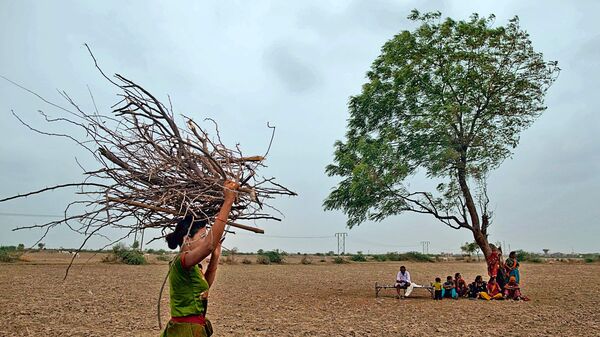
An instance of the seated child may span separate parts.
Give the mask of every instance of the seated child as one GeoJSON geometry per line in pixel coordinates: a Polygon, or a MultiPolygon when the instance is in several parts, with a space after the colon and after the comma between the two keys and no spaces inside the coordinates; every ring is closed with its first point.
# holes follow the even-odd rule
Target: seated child
{"type": "Polygon", "coordinates": [[[447,281],[443,283],[442,296],[442,298],[451,298],[458,299],[458,297],[456,291],[454,282],[452,278],[452,276],[447,276],[447,281]]]}
{"type": "Polygon", "coordinates": [[[456,290],[458,297],[465,297],[468,293],[468,288],[466,282],[462,277],[460,273],[456,273],[455,276],[455,281],[454,279],[456,290]]]}
{"type": "Polygon", "coordinates": [[[436,277],[435,279],[435,283],[432,283],[432,287],[434,288],[434,300],[442,300],[442,292],[443,286],[439,277],[436,277]]]}
{"type": "Polygon", "coordinates": [[[474,299],[479,298],[480,298],[480,293],[482,292],[486,292],[487,290],[487,285],[485,281],[483,281],[482,275],[478,275],[475,280],[474,282],[469,285],[469,297],[474,299]]]}
{"type": "Polygon", "coordinates": [[[508,283],[505,285],[504,290],[504,295],[505,299],[507,299],[520,300],[522,296],[520,290],[519,284],[516,282],[516,278],[515,276],[511,276],[508,283]]]}
{"type": "Polygon", "coordinates": [[[487,285],[487,292],[482,292],[479,294],[481,298],[483,298],[487,300],[492,300],[492,299],[496,300],[503,299],[503,296],[500,289],[495,277],[491,277],[487,285]]]}

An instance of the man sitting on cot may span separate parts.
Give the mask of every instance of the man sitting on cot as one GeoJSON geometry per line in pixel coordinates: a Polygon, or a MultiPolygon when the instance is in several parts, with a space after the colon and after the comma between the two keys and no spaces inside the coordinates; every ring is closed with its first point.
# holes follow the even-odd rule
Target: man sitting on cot
{"type": "Polygon", "coordinates": [[[401,266],[396,278],[396,282],[395,285],[397,292],[397,298],[400,298],[400,289],[405,289],[404,297],[409,296],[412,291],[415,285],[411,282],[410,273],[406,270],[405,266],[401,266]]]}

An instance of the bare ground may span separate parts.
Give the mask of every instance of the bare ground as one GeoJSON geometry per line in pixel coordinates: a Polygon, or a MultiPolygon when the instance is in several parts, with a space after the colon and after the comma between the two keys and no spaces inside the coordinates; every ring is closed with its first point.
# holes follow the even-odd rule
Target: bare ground
{"type": "MultiPolygon", "coordinates": [[[[328,263],[308,265],[295,264],[277,265],[221,265],[215,286],[211,291],[208,315],[215,328],[215,336],[434,336],[438,335],[471,336],[599,336],[600,327],[600,264],[523,264],[521,271],[523,292],[531,298],[531,302],[454,300],[432,301],[424,290],[416,290],[413,298],[397,300],[393,289],[383,293],[384,297],[374,298],[374,282],[392,283],[400,263],[380,263],[371,262],[339,265],[328,263]]],[[[0,336],[156,336],[160,334],[156,314],[156,300],[168,266],[163,263],[140,266],[100,264],[98,256],[88,261],[85,256],[80,257],[66,281],[62,282],[68,257],[49,253],[28,254],[29,263],[0,264],[0,336]]],[[[430,283],[436,276],[443,277],[460,271],[469,282],[478,274],[485,274],[484,263],[405,263],[418,283],[430,283]]],[[[163,325],[168,319],[168,288],[162,301],[163,325]]]]}

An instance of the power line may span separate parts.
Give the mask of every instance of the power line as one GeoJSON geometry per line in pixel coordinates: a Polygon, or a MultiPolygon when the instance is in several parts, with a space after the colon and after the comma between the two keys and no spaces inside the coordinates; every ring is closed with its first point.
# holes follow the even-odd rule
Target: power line
{"type": "Polygon", "coordinates": [[[283,236],[273,235],[259,234],[261,235],[251,234],[239,233],[235,235],[250,236],[254,238],[259,238],[263,237],[272,238],[296,239],[330,239],[334,236],[329,235],[327,236],[283,236]]]}
{"type": "Polygon", "coordinates": [[[23,213],[4,212],[0,212],[0,216],[8,216],[27,217],[47,217],[60,218],[64,218],[64,215],[59,215],[43,214],[23,213]]]}

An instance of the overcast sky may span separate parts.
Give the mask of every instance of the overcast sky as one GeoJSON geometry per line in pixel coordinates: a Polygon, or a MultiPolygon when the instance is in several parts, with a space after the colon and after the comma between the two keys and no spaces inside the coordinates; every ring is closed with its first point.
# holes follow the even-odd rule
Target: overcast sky
{"type": "MultiPolygon", "coordinates": [[[[90,86],[101,110],[107,111],[116,101],[116,92],[96,71],[82,43],[89,43],[104,70],[131,78],[164,100],[170,94],[176,111],[200,121],[210,116],[219,122],[225,141],[232,145],[239,141],[246,154],[262,154],[270,141],[266,122],[277,126],[276,136],[264,174],[273,176],[300,194],[294,198],[283,198],[273,203],[287,215],[282,222],[256,222],[267,234],[239,233],[228,237],[224,245],[246,251],[277,248],[292,252],[337,251],[335,232],[348,232],[347,251],[379,252],[421,250],[420,241],[430,241],[430,252],[459,251],[460,244],[472,240],[471,232],[454,230],[426,216],[400,215],[378,223],[368,222],[348,231],[343,213],[322,211],[322,202],[338,179],[325,176],[323,168],[333,160],[333,141],[343,138],[346,126],[348,97],[359,93],[366,73],[384,43],[400,31],[415,28],[405,19],[411,9],[442,11],[443,15],[462,20],[474,12],[484,15],[494,13],[500,26],[516,14],[531,37],[535,49],[544,53],[546,60],[557,60],[563,71],[545,99],[548,109],[531,128],[522,133],[521,142],[511,158],[490,175],[489,191],[495,216],[490,241],[503,241],[513,249],[564,251],[600,251],[600,115],[597,110],[600,81],[600,1],[217,1],[213,2],[153,1],[0,1],[0,73],[54,101],[62,102],[56,90],[65,90],[86,109],[93,108],[86,86],[90,86]]],[[[11,114],[11,109],[37,127],[59,131],[40,120],[38,109],[57,117],[61,113],[0,78],[0,198],[50,185],[82,180],[82,173],[74,158],[90,169],[98,166],[83,151],[66,140],[38,135],[24,128],[11,114]]],[[[0,245],[23,243],[31,245],[40,237],[40,231],[10,231],[13,227],[50,220],[49,216],[61,214],[66,204],[75,199],[74,189],[0,204],[0,245]]],[[[48,247],[77,247],[83,238],[59,226],[44,239],[48,247]]],[[[417,176],[410,183],[415,186],[428,184],[417,176]]],[[[97,248],[106,242],[99,238],[90,243],[97,248]]],[[[163,242],[152,244],[153,248],[167,248],[163,242]]]]}

